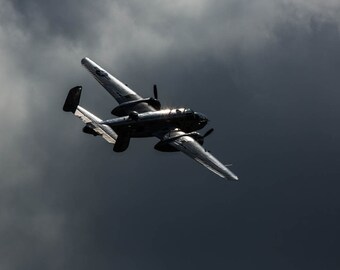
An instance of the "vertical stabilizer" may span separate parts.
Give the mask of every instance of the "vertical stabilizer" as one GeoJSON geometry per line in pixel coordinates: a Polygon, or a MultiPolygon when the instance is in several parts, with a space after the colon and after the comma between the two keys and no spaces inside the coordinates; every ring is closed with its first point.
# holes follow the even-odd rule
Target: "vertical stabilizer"
{"type": "Polygon", "coordinates": [[[80,101],[81,92],[82,90],[82,86],[76,86],[69,90],[69,92],[64,104],[63,109],[64,111],[69,112],[75,113],[75,111],[76,111],[80,101]]]}

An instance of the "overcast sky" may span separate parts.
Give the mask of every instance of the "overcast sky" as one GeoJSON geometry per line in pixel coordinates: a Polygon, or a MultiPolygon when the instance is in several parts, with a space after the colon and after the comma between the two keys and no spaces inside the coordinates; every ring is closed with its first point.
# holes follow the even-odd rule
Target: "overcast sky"
{"type": "Polygon", "coordinates": [[[340,269],[340,263],[340,125],[340,2],[336,0],[203,0],[141,1],[133,0],[101,1],[0,0],[0,124],[0,269],[127,269],[340,269]],[[152,84],[158,83],[159,98],[165,106],[185,106],[206,114],[211,121],[206,129],[213,127],[216,131],[206,139],[205,147],[224,163],[234,163],[232,169],[241,179],[236,183],[223,180],[180,153],[160,153],[153,149],[156,139],[134,139],[125,153],[114,153],[111,146],[104,141],[82,133],[83,123],[61,109],[69,88],[78,85],[84,86],[81,105],[104,119],[110,117],[110,112],[117,104],[79,63],[86,55],[145,97],[152,95],[152,84]]]}

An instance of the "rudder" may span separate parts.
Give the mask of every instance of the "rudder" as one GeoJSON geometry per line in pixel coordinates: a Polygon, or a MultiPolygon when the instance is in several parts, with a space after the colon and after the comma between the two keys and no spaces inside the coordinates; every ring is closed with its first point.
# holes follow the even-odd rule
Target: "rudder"
{"type": "Polygon", "coordinates": [[[77,86],[70,89],[64,104],[63,109],[66,112],[70,112],[75,113],[75,111],[76,111],[80,101],[81,92],[82,90],[82,86],[77,86]]]}

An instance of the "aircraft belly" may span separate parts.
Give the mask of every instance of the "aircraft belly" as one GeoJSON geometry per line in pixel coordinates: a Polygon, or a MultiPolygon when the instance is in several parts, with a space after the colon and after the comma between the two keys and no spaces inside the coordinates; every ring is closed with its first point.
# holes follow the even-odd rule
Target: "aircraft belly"
{"type": "Polygon", "coordinates": [[[155,122],[153,123],[146,123],[148,124],[142,123],[137,123],[123,127],[116,127],[112,128],[118,133],[122,130],[124,130],[128,129],[129,131],[130,137],[135,138],[148,137],[152,137],[161,132],[164,133],[174,128],[174,125],[169,123],[163,123],[155,122]]]}

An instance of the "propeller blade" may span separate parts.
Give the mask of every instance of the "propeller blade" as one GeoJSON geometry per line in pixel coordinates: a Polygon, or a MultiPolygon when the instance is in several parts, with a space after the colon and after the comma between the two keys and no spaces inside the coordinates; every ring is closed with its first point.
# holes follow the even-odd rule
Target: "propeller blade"
{"type": "Polygon", "coordinates": [[[214,130],[212,127],[211,129],[206,132],[203,136],[204,138],[210,135],[214,130]]]}
{"type": "Polygon", "coordinates": [[[157,86],[155,83],[153,86],[154,98],[157,99],[158,99],[158,93],[157,86]]]}

